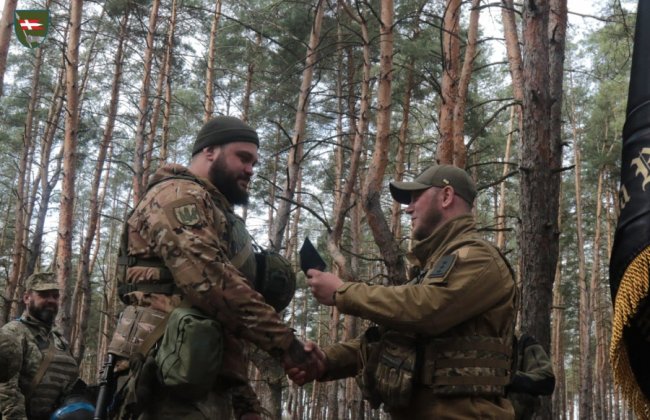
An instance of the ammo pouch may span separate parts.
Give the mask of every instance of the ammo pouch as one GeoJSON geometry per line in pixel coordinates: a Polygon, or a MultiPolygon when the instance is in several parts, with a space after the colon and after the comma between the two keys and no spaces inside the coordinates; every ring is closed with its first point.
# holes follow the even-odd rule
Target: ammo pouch
{"type": "Polygon", "coordinates": [[[198,399],[203,397],[212,389],[221,368],[223,352],[223,335],[221,326],[218,322],[204,314],[198,309],[181,306],[175,309],[170,316],[161,342],[155,354],[155,359],[161,382],[174,396],[185,399],[198,399]]]}
{"type": "Polygon", "coordinates": [[[364,334],[361,338],[360,347],[360,353],[362,361],[362,370],[355,378],[364,399],[368,401],[370,405],[373,409],[377,409],[381,404],[381,398],[377,391],[376,384],[375,375],[379,353],[378,348],[380,336],[379,328],[375,325],[366,330],[364,334]]]}
{"type": "Polygon", "coordinates": [[[385,331],[378,344],[378,354],[377,367],[375,375],[376,389],[385,406],[392,409],[407,406],[412,398],[417,359],[417,346],[416,338],[394,331],[385,331]]]}
{"type": "Polygon", "coordinates": [[[117,356],[129,359],[140,347],[145,340],[156,328],[159,325],[165,321],[166,313],[147,307],[129,305],[123,311],[119,318],[117,326],[108,348],[108,352],[117,356]]]}
{"type": "Polygon", "coordinates": [[[357,379],[363,395],[375,409],[383,402],[386,407],[392,409],[407,406],[412,398],[417,362],[417,342],[415,337],[405,335],[395,331],[384,331],[379,338],[379,330],[372,326],[366,333],[362,339],[361,346],[364,369],[357,379]]]}

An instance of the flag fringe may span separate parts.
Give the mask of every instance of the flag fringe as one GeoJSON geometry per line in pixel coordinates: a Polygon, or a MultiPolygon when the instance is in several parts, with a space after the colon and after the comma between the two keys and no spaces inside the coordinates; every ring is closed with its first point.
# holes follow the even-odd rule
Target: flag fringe
{"type": "Polygon", "coordinates": [[[624,397],[630,404],[639,418],[646,420],[650,419],[650,402],[640,389],[630,365],[626,346],[623,340],[623,331],[625,326],[630,325],[631,318],[636,314],[640,301],[647,296],[649,286],[650,268],[650,247],[646,247],[627,267],[621,281],[615,299],[612,327],[612,336],[610,346],[610,358],[615,382],[621,391],[624,397]]]}

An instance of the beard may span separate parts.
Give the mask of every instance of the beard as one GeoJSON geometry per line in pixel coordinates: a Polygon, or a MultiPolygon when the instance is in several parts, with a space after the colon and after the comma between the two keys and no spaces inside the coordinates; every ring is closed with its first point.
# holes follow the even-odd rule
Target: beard
{"type": "Polygon", "coordinates": [[[249,195],[248,191],[240,186],[238,181],[243,180],[250,181],[250,176],[243,174],[238,174],[233,172],[228,169],[223,155],[221,155],[213,162],[209,169],[208,178],[211,182],[226,198],[232,205],[248,205],[249,195]]]}
{"type": "MultiPolygon", "coordinates": [[[[413,228],[412,235],[413,239],[417,241],[421,241],[429,237],[434,231],[442,222],[442,214],[439,209],[432,205],[432,207],[429,212],[424,215],[420,215],[418,221],[418,226],[413,228]]],[[[432,203],[436,201],[438,193],[436,193],[432,198],[432,203]]]]}
{"type": "Polygon", "coordinates": [[[43,305],[39,307],[32,301],[28,304],[28,311],[30,315],[47,324],[52,324],[58,312],[58,305],[54,304],[43,305]]]}

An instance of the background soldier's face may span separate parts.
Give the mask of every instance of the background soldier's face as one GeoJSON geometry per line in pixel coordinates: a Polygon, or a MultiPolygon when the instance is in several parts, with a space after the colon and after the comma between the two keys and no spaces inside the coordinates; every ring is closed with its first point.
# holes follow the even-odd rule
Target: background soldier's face
{"type": "Polygon", "coordinates": [[[54,320],[57,314],[59,306],[59,290],[32,291],[26,292],[24,299],[28,312],[32,316],[46,323],[51,324],[54,320]]]}
{"type": "Polygon", "coordinates": [[[250,181],[254,171],[253,170],[258,160],[257,145],[247,142],[233,142],[222,146],[216,151],[217,155],[210,167],[208,177],[210,180],[228,200],[233,205],[239,204],[244,205],[248,203],[248,189],[250,181]]]}

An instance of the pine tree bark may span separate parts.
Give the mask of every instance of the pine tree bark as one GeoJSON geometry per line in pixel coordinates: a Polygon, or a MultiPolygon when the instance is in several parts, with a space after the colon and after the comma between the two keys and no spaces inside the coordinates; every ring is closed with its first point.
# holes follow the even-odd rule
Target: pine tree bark
{"type": "Polygon", "coordinates": [[[161,109],[163,96],[163,91],[168,84],[171,62],[173,51],[177,14],[177,0],[173,0],[171,6],[171,13],[167,35],[166,45],[161,67],[156,86],[156,91],[151,114],[150,129],[148,134],[143,165],[143,177],[146,181],[145,186],[152,171],[153,152],[161,109]]]}
{"type": "Polygon", "coordinates": [[[439,124],[440,138],[437,153],[437,161],[442,164],[452,164],[454,150],[453,131],[454,110],[457,98],[460,66],[460,42],[459,38],[460,28],[461,0],[448,0],[446,5],[443,19],[442,42],[443,58],[442,62],[441,99],[439,111],[439,124]]]}
{"type": "Polygon", "coordinates": [[[113,76],[111,92],[106,123],[100,144],[94,172],[90,187],[88,225],[83,239],[77,268],[75,286],[72,301],[72,318],[79,320],[74,325],[71,336],[71,346],[73,350],[73,355],[79,360],[83,359],[85,348],[85,334],[87,329],[91,298],[90,277],[92,273],[91,256],[92,245],[95,240],[100,222],[100,218],[103,201],[100,196],[100,184],[103,176],[108,178],[110,173],[103,173],[108,150],[112,141],[120,94],[120,88],[123,71],[124,57],[124,46],[127,34],[127,27],[129,16],[128,7],[121,19],[117,49],[115,55],[115,68],[113,76]]]}
{"type": "MultiPolygon", "coordinates": [[[[524,280],[522,294],[522,312],[521,327],[535,337],[548,352],[550,344],[550,326],[548,321],[551,313],[552,293],[559,247],[558,220],[561,159],[561,143],[558,135],[550,129],[560,127],[549,122],[548,116],[556,109],[551,106],[556,102],[561,102],[561,94],[554,91],[557,96],[553,96],[550,90],[551,76],[549,69],[549,4],[547,0],[537,0],[524,3],[523,28],[523,74],[524,86],[523,109],[523,124],[520,177],[520,206],[521,224],[519,240],[521,251],[520,260],[521,276],[524,280]],[[538,252],[541,248],[547,252],[538,252]]],[[[551,419],[550,405],[544,402],[536,418],[551,419]]]]}
{"type": "Polygon", "coordinates": [[[5,0],[2,16],[0,19],[0,99],[4,94],[4,75],[6,71],[6,66],[11,36],[14,24],[14,15],[17,5],[17,0],[5,0]]]}
{"type": "Polygon", "coordinates": [[[394,9],[392,0],[386,0],[381,2],[380,25],[380,62],[377,98],[377,118],[376,123],[377,131],[374,149],[362,193],[362,201],[364,210],[375,241],[379,248],[387,270],[388,281],[394,284],[403,284],[406,280],[406,266],[400,249],[391,232],[381,206],[380,198],[382,193],[383,180],[388,161],[388,152],[390,141],[391,96],[393,64],[392,60],[393,52],[393,21],[394,9]]]}
{"type": "Polygon", "coordinates": [[[34,149],[34,126],[35,110],[39,96],[38,94],[40,74],[43,58],[42,48],[38,47],[36,51],[29,102],[25,119],[25,127],[23,135],[23,148],[18,169],[17,177],[14,234],[14,242],[12,254],[11,274],[6,283],[1,324],[7,323],[10,315],[15,315],[17,311],[17,306],[20,296],[16,299],[15,295],[24,273],[27,237],[27,226],[29,225],[28,212],[29,205],[28,201],[27,184],[31,170],[31,159],[34,149]]]}
{"type": "Polygon", "coordinates": [[[63,150],[63,172],[57,242],[56,271],[58,281],[61,289],[60,306],[58,321],[65,337],[69,338],[72,322],[70,315],[70,297],[66,287],[71,275],[73,220],[75,192],[75,175],[76,169],[79,104],[78,79],[79,49],[83,0],[73,0],[70,4],[70,15],[67,46],[65,55],[66,79],[66,97],[65,132],[63,150]]]}
{"type": "Polygon", "coordinates": [[[293,197],[295,193],[303,157],[304,143],[304,138],[314,70],[317,61],[318,53],[317,48],[320,42],[320,36],[325,7],[327,3],[323,0],[317,0],[315,7],[315,13],[306,54],[305,65],[302,76],[302,80],[292,139],[291,140],[292,147],[289,151],[287,166],[287,179],[284,186],[283,193],[272,230],[272,236],[271,247],[275,250],[281,249],[285,230],[288,223],[293,197]]]}
{"type": "Polygon", "coordinates": [[[134,201],[136,204],[141,199],[145,192],[146,182],[144,175],[145,134],[147,122],[149,119],[149,93],[151,81],[151,71],[153,59],[154,45],[154,37],[157,24],[160,0],[153,0],[149,17],[149,23],[147,32],[146,43],[143,60],[143,77],[138,108],[136,133],[135,134],[135,150],[133,167],[134,173],[133,183],[134,201]]]}
{"type": "Polygon", "coordinates": [[[211,119],[213,115],[214,103],[213,97],[214,95],[214,66],[216,51],[216,41],[218,26],[221,16],[222,0],[216,0],[214,14],[212,20],[208,52],[206,74],[206,82],[204,104],[204,123],[211,119]]]}
{"type": "Polygon", "coordinates": [[[480,6],[481,0],[472,0],[466,47],[463,63],[458,84],[457,98],[454,105],[453,112],[452,143],[453,141],[453,164],[461,168],[465,168],[467,159],[467,150],[465,144],[464,119],[467,101],[467,97],[472,73],[474,60],[476,56],[478,33],[478,25],[480,13],[480,6]]]}

